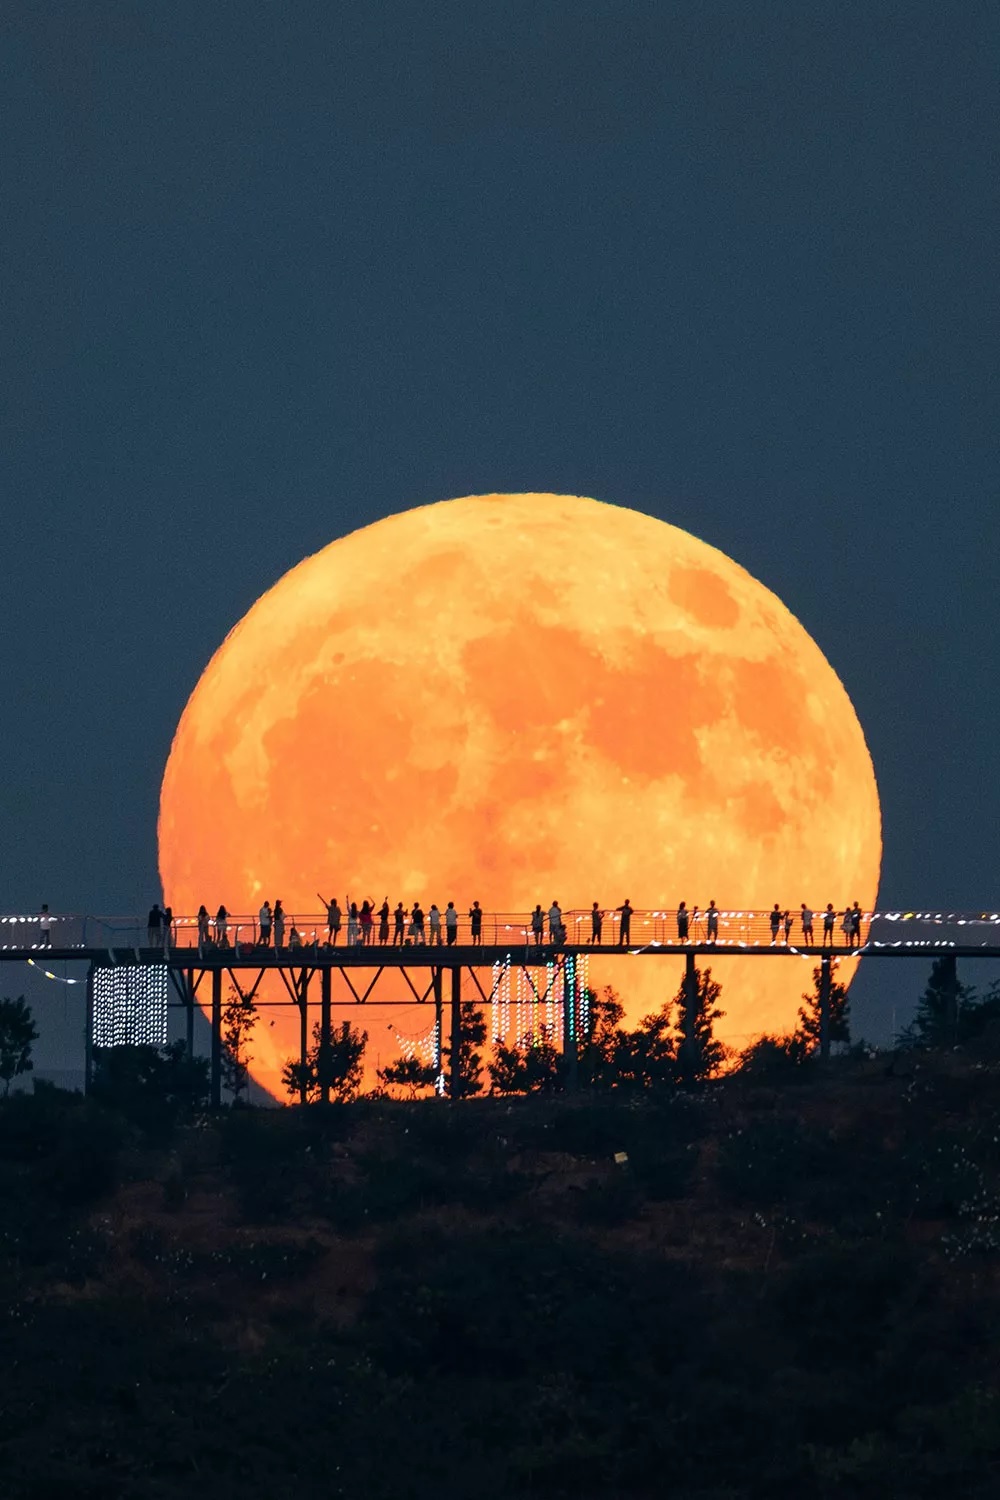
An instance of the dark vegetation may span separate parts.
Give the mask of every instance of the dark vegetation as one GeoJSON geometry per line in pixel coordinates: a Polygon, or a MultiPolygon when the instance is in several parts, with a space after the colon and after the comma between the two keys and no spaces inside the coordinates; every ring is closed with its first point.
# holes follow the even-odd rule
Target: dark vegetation
{"type": "MultiPolygon", "coordinates": [[[[44,1086],[0,1101],[0,1288],[5,1315],[0,1470],[4,1497],[116,1497],[430,1496],[675,1496],[689,1500],[960,1495],[993,1500],[1000,1471],[1000,1057],[988,1014],[958,1050],[919,1035],[912,1049],[873,1056],[860,1047],[821,1067],[803,1043],[759,1042],[735,1072],[679,1084],[677,1039],[654,1028],[639,1062],[627,1046],[624,1060],[647,1084],[612,1083],[602,1069],[621,1045],[611,996],[580,1058],[581,1092],[560,1094],[544,1056],[528,1095],[484,1093],[493,1079],[479,1062],[480,1097],[459,1101],[372,1098],[272,1111],[243,1106],[205,1114],[205,1069],[176,1049],[103,1054],[89,1099],[44,1086]]],[[[410,1093],[423,1085],[416,1063],[395,1081],[410,1093]]]]}

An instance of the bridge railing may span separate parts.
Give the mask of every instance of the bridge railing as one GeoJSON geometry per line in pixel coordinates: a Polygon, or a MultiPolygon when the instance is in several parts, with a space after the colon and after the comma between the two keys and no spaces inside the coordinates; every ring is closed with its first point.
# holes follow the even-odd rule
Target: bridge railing
{"type": "MultiPolygon", "coordinates": [[[[568,910],[561,915],[567,944],[608,948],[678,948],[711,944],[722,951],[769,947],[799,949],[807,945],[799,909],[790,910],[787,930],[783,912],[775,930],[770,911],[742,908],[720,908],[715,924],[705,909],[690,908],[685,934],[676,909],[634,910],[627,930],[623,930],[621,913],[613,908],[602,911],[599,943],[594,942],[591,910],[568,910]]],[[[194,950],[206,946],[252,947],[262,942],[257,914],[229,913],[221,931],[214,917],[200,928],[197,915],[176,915],[168,932],[151,933],[145,917],[39,913],[0,915],[0,950],[134,948],[157,946],[194,950]]],[[[951,912],[926,910],[880,910],[862,913],[856,937],[845,929],[845,912],[836,912],[833,930],[824,934],[823,908],[813,914],[812,947],[827,941],[839,949],[855,946],[863,950],[1000,946],[1000,912],[951,912]]],[[[483,912],[478,941],[487,946],[535,947],[537,939],[530,913],[483,912]]],[[[323,946],[331,939],[325,912],[286,913],[283,948],[323,946]]],[[[472,920],[465,910],[459,915],[456,942],[464,947],[474,942],[472,920]]],[[[335,941],[341,946],[349,942],[349,920],[345,915],[335,941]]],[[[378,914],[366,939],[375,950],[380,946],[378,914]]],[[[539,946],[551,947],[551,926],[546,912],[539,946]]],[[[425,912],[423,933],[426,945],[437,936],[425,912]]],[[[403,932],[404,945],[416,942],[408,915],[403,932]]],[[[398,943],[394,919],[390,915],[387,945],[398,943]]],[[[440,943],[447,944],[447,926],[441,912],[440,943]]]]}

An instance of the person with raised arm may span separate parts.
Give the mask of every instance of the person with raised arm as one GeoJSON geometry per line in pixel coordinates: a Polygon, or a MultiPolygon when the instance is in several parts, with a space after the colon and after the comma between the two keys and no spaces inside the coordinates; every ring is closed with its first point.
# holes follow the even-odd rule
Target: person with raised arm
{"type": "Polygon", "coordinates": [[[328,945],[336,946],[342,923],[342,911],[335,896],[329,901],[317,893],[318,898],[326,910],[328,929],[328,945]]]}

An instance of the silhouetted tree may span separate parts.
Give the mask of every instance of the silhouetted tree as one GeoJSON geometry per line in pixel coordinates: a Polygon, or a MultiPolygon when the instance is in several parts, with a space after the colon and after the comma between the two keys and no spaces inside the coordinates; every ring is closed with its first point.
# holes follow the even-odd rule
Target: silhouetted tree
{"type": "Polygon", "coordinates": [[[382,1084],[388,1087],[406,1088],[409,1099],[415,1099],[420,1091],[434,1088],[437,1080],[438,1070],[434,1063],[427,1063],[415,1055],[401,1057],[381,1068],[377,1069],[377,1075],[382,1084]]]}
{"type": "Polygon", "coordinates": [[[22,996],[14,1000],[7,998],[0,999],[0,1077],[3,1081],[5,1097],[9,1092],[10,1086],[13,1079],[33,1070],[31,1058],[32,1045],[39,1035],[34,1025],[30,1008],[22,996]]]}
{"type": "Polygon", "coordinates": [[[581,1086],[610,1087],[616,1082],[615,1059],[624,1008],[615,990],[607,985],[599,996],[592,990],[586,990],[587,1008],[587,1022],[578,1042],[578,1076],[581,1086]]]}
{"type": "Polygon", "coordinates": [[[257,1009],[252,999],[244,998],[232,987],[222,1014],[222,1075],[225,1086],[233,1096],[234,1103],[239,1103],[249,1083],[249,1067],[252,1056],[249,1045],[258,1019],[257,1009]]]}
{"type": "MultiPolygon", "coordinates": [[[[472,1002],[463,1002],[460,1007],[460,1027],[458,1061],[458,1080],[457,1097],[469,1097],[482,1092],[483,1056],[478,1050],[485,1044],[487,1037],[487,1027],[483,1011],[472,1002]]],[[[452,1050],[450,1032],[446,1036],[444,1051],[446,1076],[449,1080],[449,1091],[452,1097],[456,1097],[456,1092],[451,1089],[452,1050]]]]}
{"type": "MultiPolygon", "coordinates": [[[[819,1048],[821,1039],[821,993],[822,969],[818,967],[813,970],[813,990],[802,995],[803,1004],[798,1013],[798,1023],[794,1036],[810,1054],[819,1048]]],[[[830,1042],[850,1043],[849,1013],[849,1000],[847,987],[835,980],[831,969],[830,981],[828,1037],[830,1042]]]]}
{"type": "Polygon", "coordinates": [[[676,1076],[684,1083],[700,1082],[716,1074],[728,1055],[728,1049],[714,1036],[714,1023],[725,1015],[718,1003],[722,989],[721,983],[712,979],[711,969],[696,969],[695,1006],[691,1024],[684,1026],[688,1002],[686,977],[682,980],[673,1004],[676,1017],[676,1076]]]}
{"type": "Polygon", "coordinates": [[[919,999],[913,1020],[905,1029],[900,1038],[903,1045],[921,1048],[933,1048],[957,1045],[982,1029],[992,1016],[979,1016],[975,990],[959,981],[954,955],[942,955],[933,961],[927,984],[919,999]]]}
{"type": "Polygon", "coordinates": [[[328,1088],[331,1099],[344,1103],[357,1097],[363,1078],[363,1057],[368,1038],[367,1031],[356,1031],[347,1020],[339,1028],[333,1027],[329,1044],[324,1046],[321,1027],[318,1022],[313,1029],[313,1042],[307,1053],[304,1065],[300,1059],[287,1061],[282,1071],[282,1082],[288,1094],[294,1098],[300,1098],[304,1084],[307,1102],[318,1102],[322,1097],[324,1085],[328,1088]]]}
{"type": "Polygon", "coordinates": [[[542,1038],[536,1044],[523,1047],[498,1045],[488,1066],[492,1091],[505,1094],[551,1093],[563,1089],[564,1061],[561,1053],[543,1032],[542,1038]]]}
{"type": "Polygon", "coordinates": [[[765,1035],[758,1038],[742,1051],[736,1071],[747,1078],[776,1081],[793,1075],[801,1070],[809,1055],[809,1048],[800,1037],[765,1035]]]}
{"type": "Polygon", "coordinates": [[[644,1088],[673,1081],[676,1075],[676,1040],[672,1016],[674,1001],[665,1003],[658,1012],[645,1015],[635,1030],[615,1029],[610,1064],[608,1071],[615,1087],[644,1088]]]}
{"type": "Polygon", "coordinates": [[[100,1102],[124,1115],[149,1133],[158,1136],[168,1135],[177,1119],[204,1106],[209,1096],[209,1064],[206,1058],[191,1056],[182,1040],[161,1048],[150,1046],[127,1046],[94,1050],[94,1075],[88,1092],[100,1102]]]}

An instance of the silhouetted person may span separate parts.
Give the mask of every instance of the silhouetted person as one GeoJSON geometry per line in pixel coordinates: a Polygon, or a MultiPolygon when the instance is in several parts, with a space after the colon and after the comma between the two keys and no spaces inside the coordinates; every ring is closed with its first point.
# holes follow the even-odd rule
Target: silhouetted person
{"type": "Polygon", "coordinates": [[[834,945],[834,934],[836,922],[836,915],[832,903],[828,903],[823,915],[822,947],[834,945]]]}
{"type": "Polygon", "coordinates": [[[446,945],[451,946],[457,942],[458,921],[458,914],[453,901],[449,901],[445,913],[446,945]]]}
{"type": "Polygon", "coordinates": [[[842,914],[841,921],[841,928],[844,935],[844,944],[849,947],[853,945],[851,941],[853,924],[853,914],[850,905],[846,905],[842,914]]]}
{"type": "Polygon", "coordinates": [[[851,910],[851,918],[850,939],[849,946],[854,947],[859,945],[863,918],[859,904],[856,900],[851,910]]]}
{"type": "Polygon", "coordinates": [[[689,939],[689,914],[685,902],[681,901],[677,910],[676,918],[678,941],[682,943],[687,943],[689,939]]]}
{"type": "Polygon", "coordinates": [[[280,897],[275,903],[273,911],[274,944],[276,952],[284,946],[284,936],[286,917],[280,897]]]}
{"type": "Polygon", "coordinates": [[[803,935],[803,944],[810,947],[813,943],[813,911],[803,903],[801,905],[801,920],[803,935]]]}
{"type": "Polygon", "coordinates": [[[562,914],[561,909],[557,901],[554,899],[548,911],[549,935],[550,944],[556,944],[561,940],[562,926],[562,914]]]}
{"type": "Polygon", "coordinates": [[[399,902],[393,913],[394,923],[393,942],[393,946],[403,946],[406,920],[407,915],[402,902],[399,902]]]}
{"type": "Polygon", "coordinates": [[[783,915],[784,942],[787,947],[790,939],[790,935],[793,923],[793,919],[789,910],[786,910],[783,915]]]}
{"type": "Polygon", "coordinates": [[[423,945],[426,941],[425,934],[425,914],[417,901],[411,911],[410,933],[415,944],[423,945]]]}
{"type": "Polygon", "coordinates": [[[217,912],[215,920],[216,942],[219,947],[228,947],[228,921],[229,913],[222,903],[217,912]]]}
{"type": "Polygon", "coordinates": [[[265,900],[258,913],[259,934],[258,939],[258,945],[264,947],[270,947],[272,924],[272,914],[269,902],[265,900]]]}
{"type": "Polygon", "coordinates": [[[51,917],[47,903],[42,903],[39,915],[39,945],[46,947],[51,946],[51,917]]]}
{"type": "Polygon", "coordinates": [[[302,947],[302,939],[294,923],[291,928],[289,939],[289,949],[298,949],[302,947]]]}
{"type": "Polygon", "coordinates": [[[359,922],[361,933],[361,940],[364,946],[371,945],[373,937],[374,917],[374,903],[366,899],[362,904],[359,916],[359,922]]]}
{"type": "Polygon", "coordinates": [[[714,899],[711,899],[706,914],[706,934],[708,943],[716,943],[718,939],[718,935],[719,913],[714,899]]]}
{"type": "MultiPolygon", "coordinates": [[[[155,903],[151,908],[148,914],[147,925],[147,939],[149,947],[159,947],[162,943],[162,921],[163,915],[159,905],[155,903]]],[[[46,932],[45,941],[47,942],[48,936],[46,932]]]]}
{"type": "Polygon", "coordinates": [[[538,947],[542,945],[544,929],[544,916],[540,904],[537,904],[531,915],[531,929],[535,946],[538,947]]]}
{"type": "Polygon", "coordinates": [[[483,914],[478,900],[476,900],[469,912],[471,931],[471,941],[473,945],[481,945],[482,939],[482,924],[483,914]]]}
{"type": "Polygon", "coordinates": [[[354,947],[360,943],[361,933],[358,907],[356,902],[348,902],[347,944],[354,947]]]}
{"type": "Polygon", "coordinates": [[[618,942],[618,946],[626,946],[630,940],[630,926],[633,909],[627,897],[623,904],[616,909],[620,914],[620,922],[618,942]]]}
{"type": "Polygon", "coordinates": [[[389,927],[390,907],[386,896],[378,912],[379,919],[378,940],[380,946],[386,945],[389,937],[389,927]]]}
{"type": "Polygon", "coordinates": [[[317,893],[319,899],[326,909],[328,930],[328,943],[332,945],[337,944],[342,923],[342,911],[336,898],[328,900],[317,893]]]}
{"type": "Polygon", "coordinates": [[[164,953],[168,952],[173,944],[173,912],[170,906],[163,907],[163,920],[162,924],[164,953]]]}
{"type": "Polygon", "coordinates": [[[210,941],[210,932],[209,928],[210,920],[209,912],[203,903],[198,909],[197,918],[197,924],[198,940],[199,946],[203,946],[210,941]]]}
{"type": "Polygon", "coordinates": [[[596,901],[592,904],[591,917],[591,944],[600,944],[602,940],[602,931],[603,913],[596,901]]]}
{"type": "Polygon", "coordinates": [[[772,946],[777,943],[778,934],[782,919],[782,914],[778,904],[776,902],[770,913],[769,920],[772,946]]]}

